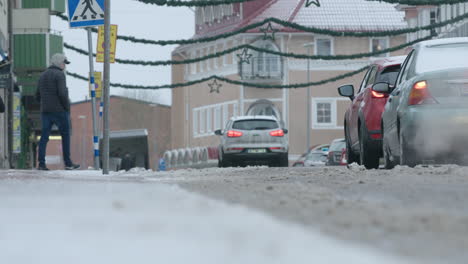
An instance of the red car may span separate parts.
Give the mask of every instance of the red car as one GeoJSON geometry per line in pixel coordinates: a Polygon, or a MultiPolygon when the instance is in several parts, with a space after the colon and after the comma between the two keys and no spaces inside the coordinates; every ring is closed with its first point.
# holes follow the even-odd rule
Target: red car
{"type": "Polygon", "coordinates": [[[341,96],[348,97],[352,100],[352,103],[346,112],[344,124],[346,147],[347,160],[348,164],[356,162],[364,166],[368,169],[379,167],[379,160],[382,155],[382,143],[381,118],[384,107],[388,99],[388,94],[379,93],[373,90],[373,85],[377,83],[385,82],[392,86],[394,85],[401,66],[406,56],[400,56],[396,57],[389,57],[377,60],[371,65],[362,82],[355,96],[353,85],[345,85],[338,88],[338,91],[341,96]]]}

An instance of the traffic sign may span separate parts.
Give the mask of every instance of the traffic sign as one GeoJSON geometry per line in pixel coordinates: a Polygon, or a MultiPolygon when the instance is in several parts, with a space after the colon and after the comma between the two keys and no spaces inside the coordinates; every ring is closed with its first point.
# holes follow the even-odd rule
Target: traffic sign
{"type": "Polygon", "coordinates": [[[104,0],[68,0],[69,23],[71,28],[80,27],[84,27],[104,25],[104,0]]]}
{"type": "MultiPolygon", "coordinates": [[[[96,54],[96,62],[104,62],[104,31],[104,26],[99,26],[98,31],[98,36],[96,54]]],[[[110,63],[115,63],[116,51],[117,34],[118,26],[116,25],[110,25],[110,63]]]]}

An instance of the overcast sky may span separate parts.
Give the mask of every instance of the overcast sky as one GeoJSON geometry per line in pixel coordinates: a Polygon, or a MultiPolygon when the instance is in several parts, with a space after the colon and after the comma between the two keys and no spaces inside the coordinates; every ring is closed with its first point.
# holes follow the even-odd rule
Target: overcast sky
{"type": "MultiPolygon", "coordinates": [[[[141,3],[136,0],[119,0],[111,2],[111,24],[118,24],[118,34],[156,40],[183,39],[192,37],[194,32],[194,14],[188,7],[167,7],[141,3]]],[[[171,66],[138,66],[118,64],[111,64],[111,82],[126,84],[147,85],[158,85],[171,83],[171,66]]],[[[139,44],[121,40],[117,40],[117,46],[116,57],[121,59],[142,60],[170,60],[170,55],[175,46],[162,46],[139,44]]],[[[61,32],[65,42],[82,49],[87,50],[87,32],[82,29],[70,29],[68,23],[52,15],[52,29],[61,32]]],[[[88,77],[89,67],[88,57],[67,49],[63,50],[71,62],[66,70],[88,77]]],[[[87,82],[68,76],[67,81],[72,102],[83,100],[88,96],[88,86],[87,82]]],[[[157,92],[157,103],[171,104],[171,94],[169,88],[157,92]]],[[[124,89],[111,87],[111,94],[124,94],[124,89]]],[[[103,63],[94,63],[95,71],[102,71],[103,63]]],[[[96,51],[96,34],[93,33],[93,51],[96,51]]]]}

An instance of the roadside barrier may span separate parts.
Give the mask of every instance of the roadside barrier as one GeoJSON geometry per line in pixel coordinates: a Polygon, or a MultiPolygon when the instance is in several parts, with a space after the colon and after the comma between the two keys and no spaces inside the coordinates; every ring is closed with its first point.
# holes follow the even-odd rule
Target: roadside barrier
{"type": "Polygon", "coordinates": [[[167,170],[181,169],[194,168],[203,168],[216,167],[218,159],[218,147],[193,147],[195,148],[190,148],[169,150],[164,153],[163,158],[165,162],[167,170]]]}

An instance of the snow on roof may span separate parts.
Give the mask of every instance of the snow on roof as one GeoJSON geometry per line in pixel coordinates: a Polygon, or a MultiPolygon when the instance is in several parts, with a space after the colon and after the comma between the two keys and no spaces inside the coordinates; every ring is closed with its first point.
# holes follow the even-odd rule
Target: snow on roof
{"type": "Polygon", "coordinates": [[[395,5],[391,4],[374,1],[358,0],[324,0],[320,1],[321,7],[313,5],[305,8],[305,5],[299,6],[302,2],[301,0],[279,0],[252,21],[257,22],[265,19],[269,17],[274,17],[300,24],[304,26],[317,27],[327,29],[347,31],[379,31],[406,28],[407,24],[404,20],[405,13],[400,11],[396,10],[395,5]]]}

